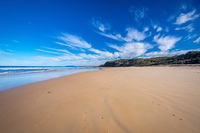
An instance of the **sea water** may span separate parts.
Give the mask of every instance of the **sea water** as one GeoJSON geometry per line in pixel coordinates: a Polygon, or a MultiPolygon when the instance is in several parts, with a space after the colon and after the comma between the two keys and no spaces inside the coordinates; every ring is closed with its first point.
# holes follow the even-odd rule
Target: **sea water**
{"type": "Polygon", "coordinates": [[[65,66],[24,66],[0,66],[0,90],[10,89],[11,88],[16,87],[27,84],[35,82],[47,80],[55,78],[64,76],[69,75],[80,72],[91,71],[99,70],[101,68],[97,67],[83,67],[65,66]]]}

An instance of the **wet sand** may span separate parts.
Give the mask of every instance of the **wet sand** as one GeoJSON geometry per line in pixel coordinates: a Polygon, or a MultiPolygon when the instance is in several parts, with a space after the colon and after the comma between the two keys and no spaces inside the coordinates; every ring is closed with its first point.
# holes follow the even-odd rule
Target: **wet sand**
{"type": "Polygon", "coordinates": [[[200,133],[200,67],[125,67],[123,68],[107,68],[99,71],[85,72],[55,79],[31,84],[16,88],[0,92],[0,132],[3,133],[99,133],[184,133],[200,133]]]}

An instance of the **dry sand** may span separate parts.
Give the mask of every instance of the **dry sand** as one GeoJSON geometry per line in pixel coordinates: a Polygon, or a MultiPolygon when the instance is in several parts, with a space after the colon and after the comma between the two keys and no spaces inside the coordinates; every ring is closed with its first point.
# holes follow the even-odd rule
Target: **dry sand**
{"type": "Polygon", "coordinates": [[[0,92],[0,132],[3,133],[86,133],[170,133],[200,133],[200,67],[129,67],[125,68],[108,68],[98,71],[81,73],[42,82],[35,83],[9,90],[0,92]]]}

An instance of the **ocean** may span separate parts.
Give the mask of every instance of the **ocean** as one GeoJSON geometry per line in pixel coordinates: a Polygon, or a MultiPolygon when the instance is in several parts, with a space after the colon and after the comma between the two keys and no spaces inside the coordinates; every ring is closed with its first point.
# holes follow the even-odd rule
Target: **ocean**
{"type": "Polygon", "coordinates": [[[27,84],[51,79],[64,76],[69,75],[76,73],[82,72],[99,70],[101,68],[97,67],[85,67],[67,66],[0,66],[0,90],[10,89],[11,88],[16,87],[27,84]]]}

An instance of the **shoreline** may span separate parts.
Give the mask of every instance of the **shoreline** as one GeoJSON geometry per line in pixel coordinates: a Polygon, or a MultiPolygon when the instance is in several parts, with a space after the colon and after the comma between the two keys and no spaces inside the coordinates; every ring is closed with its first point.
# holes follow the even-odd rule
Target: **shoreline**
{"type": "MultiPolygon", "coordinates": [[[[85,71],[74,73],[68,75],[64,75],[59,77],[57,77],[50,79],[43,80],[30,83],[29,83],[22,85],[10,88],[0,90],[0,92],[2,91],[6,91],[8,90],[17,88],[32,84],[39,83],[39,82],[43,82],[56,79],[58,78],[67,77],[73,75],[79,74],[87,72],[95,71],[99,71],[104,69],[113,68],[125,68],[134,67],[132,68],[137,67],[135,68],[140,67],[200,67],[200,64],[196,65],[192,64],[193,65],[164,65],[150,66],[130,66],[116,67],[99,67],[99,69],[97,70],[85,71]]],[[[52,71],[47,71],[49,72],[53,71],[51,70],[52,71]]]]}
{"type": "Polygon", "coordinates": [[[17,132],[15,133],[22,132],[37,133],[46,132],[52,133],[56,132],[63,133],[70,132],[75,133],[112,132],[119,133],[123,132],[158,133],[186,133],[190,132],[197,133],[200,131],[199,125],[200,121],[200,102],[199,104],[200,96],[199,84],[200,82],[200,67],[113,67],[111,68],[107,68],[96,71],[82,72],[45,81],[38,82],[26,85],[3,91],[0,91],[0,128],[3,133],[17,132]]]}
{"type": "Polygon", "coordinates": [[[2,91],[8,91],[14,89],[22,88],[23,86],[23,88],[27,86],[39,83],[48,82],[52,81],[53,80],[59,80],[60,78],[64,78],[77,75],[84,73],[92,72],[97,71],[103,70],[101,69],[98,70],[86,71],[74,73],[69,75],[66,75],[59,77],[54,78],[45,80],[35,82],[26,84],[19,86],[7,89],[3,90],[0,90],[0,94],[2,91]]]}
{"type": "Polygon", "coordinates": [[[40,82],[61,77],[67,76],[78,73],[82,72],[93,71],[99,70],[101,68],[97,68],[91,67],[92,68],[88,68],[70,69],[69,70],[67,69],[49,70],[37,72],[27,71],[29,72],[19,72],[12,74],[0,75],[0,91],[2,91],[15,88],[15,87],[19,87],[24,85],[28,85],[28,84],[40,82]]]}

